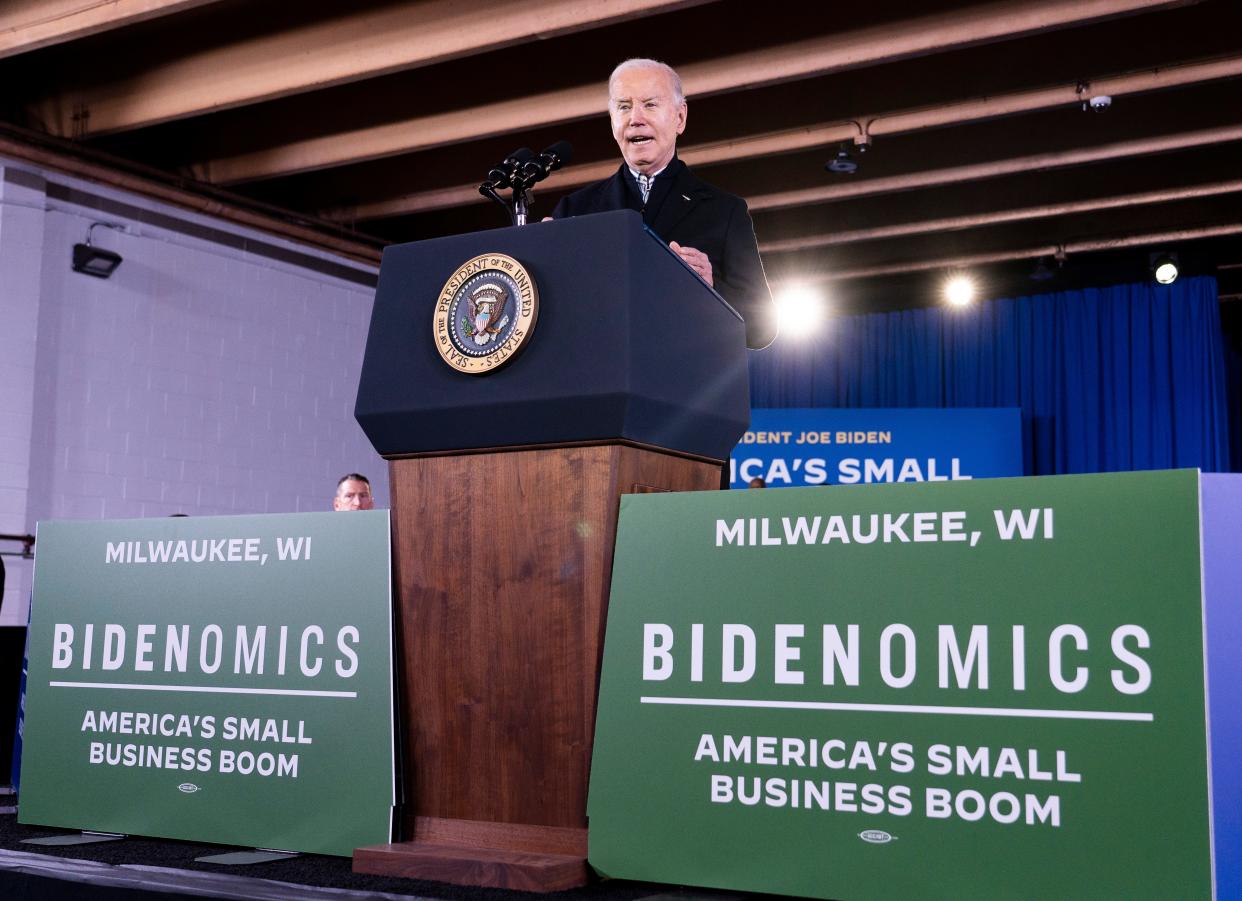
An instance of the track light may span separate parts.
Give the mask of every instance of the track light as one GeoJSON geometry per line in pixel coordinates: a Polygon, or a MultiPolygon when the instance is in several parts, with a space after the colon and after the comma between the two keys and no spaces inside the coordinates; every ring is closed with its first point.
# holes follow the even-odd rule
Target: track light
{"type": "Polygon", "coordinates": [[[1043,282],[1053,279],[1064,266],[1068,258],[1063,246],[1058,245],[1051,257],[1040,257],[1029,275],[1029,279],[1036,282],[1043,282]],[[1055,270],[1053,267],[1051,263],[1055,263],[1055,270]]]}
{"type": "Polygon", "coordinates": [[[1152,274],[1157,283],[1164,285],[1172,284],[1179,277],[1179,262],[1177,254],[1168,252],[1159,252],[1151,255],[1149,262],[1152,274]]]}
{"type": "Polygon", "coordinates": [[[1033,270],[1029,275],[1029,279],[1036,282],[1042,282],[1050,280],[1055,277],[1055,273],[1048,264],[1046,257],[1040,257],[1033,270]]]}
{"type": "Polygon", "coordinates": [[[118,223],[106,222],[93,222],[88,228],[85,244],[74,244],[72,256],[72,270],[100,278],[108,279],[124,259],[116,252],[92,246],[92,233],[94,228],[101,226],[117,230],[124,230],[124,226],[118,223]]]}
{"type": "Polygon", "coordinates": [[[858,163],[852,156],[846,144],[842,143],[839,148],[834,158],[826,163],[824,167],[827,171],[839,174],[855,174],[859,167],[858,163]]]}

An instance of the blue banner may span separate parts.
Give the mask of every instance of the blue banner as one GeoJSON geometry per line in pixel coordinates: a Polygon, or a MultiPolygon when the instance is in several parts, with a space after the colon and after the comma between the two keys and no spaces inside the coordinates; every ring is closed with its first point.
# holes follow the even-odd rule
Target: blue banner
{"type": "Polygon", "coordinates": [[[1017,408],[954,408],[866,409],[798,408],[794,409],[753,409],[750,427],[734,450],[730,462],[731,488],[747,488],[756,479],[762,479],[766,487],[778,487],[952,480],[1023,475],[1021,410],[1017,408]]]}

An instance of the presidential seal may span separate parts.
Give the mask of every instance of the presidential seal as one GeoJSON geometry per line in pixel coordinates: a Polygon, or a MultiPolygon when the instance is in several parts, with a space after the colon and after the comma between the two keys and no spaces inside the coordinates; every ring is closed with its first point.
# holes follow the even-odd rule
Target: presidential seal
{"type": "Polygon", "coordinates": [[[465,263],[446,282],[437,299],[434,316],[433,335],[438,352],[448,365],[464,373],[479,375],[490,373],[511,362],[529,341],[538,316],[538,291],[533,279],[517,260],[502,254],[483,254],[465,263]]]}

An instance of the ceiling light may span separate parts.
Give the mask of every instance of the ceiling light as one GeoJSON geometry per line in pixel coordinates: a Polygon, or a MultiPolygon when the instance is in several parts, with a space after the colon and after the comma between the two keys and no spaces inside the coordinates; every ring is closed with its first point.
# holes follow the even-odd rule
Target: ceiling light
{"type": "Polygon", "coordinates": [[[1155,280],[1162,285],[1172,284],[1179,277],[1179,262],[1176,254],[1167,252],[1161,252],[1150,256],[1150,269],[1155,280]]]}
{"type": "Polygon", "coordinates": [[[848,148],[845,144],[841,144],[836,155],[833,159],[826,163],[824,168],[828,171],[839,174],[855,174],[859,167],[857,162],[851,155],[848,148]]]}
{"type": "Polygon", "coordinates": [[[970,277],[965,275],[959,275],[948,278],[943,287],[943,296],[948,303],[954,306],[963,307],[968,305],[975,299],[976,287],[974,280],[970,277]]]}

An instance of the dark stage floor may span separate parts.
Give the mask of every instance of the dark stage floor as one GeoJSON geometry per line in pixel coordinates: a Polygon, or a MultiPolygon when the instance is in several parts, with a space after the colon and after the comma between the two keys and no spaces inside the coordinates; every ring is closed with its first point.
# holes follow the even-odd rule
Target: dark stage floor
{"type": "Polygon", "coordinates": [[[212,845],[136,837],[98,844],[64,847],[22,845],[22,840],[72,832],[18,824],[12,798],[0,796],[0,899],[89,899],[93,901],[173,899],[191,896],[232,899],[318,899],[340,901],[359,899],[442,899],[446,901],[632,901],[643,899],[666,901],[725,901],[746,896],[648,883],[603,880],[581,889],[543,895],[502,890],[462,887],[433,882],[354,874],[349,859],[312,855],[247,866],[228,866],[196,862],[194,858],[236,849],[212,845]]]}

